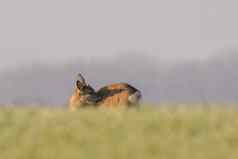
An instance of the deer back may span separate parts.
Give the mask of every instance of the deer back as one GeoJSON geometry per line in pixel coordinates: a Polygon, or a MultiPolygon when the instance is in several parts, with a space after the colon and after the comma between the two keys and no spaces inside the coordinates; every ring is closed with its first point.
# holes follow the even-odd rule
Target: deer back
{"type": "Polygon", "coordinates": [[[124,106],[128,106],[132,105],[137,104],[138,101],[133,102],[129,99],[137,92],[139,92],[137,89],[126,83],[117,83],[109,85],[108,85],[102,88],[97,91],[97,95],[101,97],[100,101],[97,102],[97,106],[115,107],[124,106]]]}

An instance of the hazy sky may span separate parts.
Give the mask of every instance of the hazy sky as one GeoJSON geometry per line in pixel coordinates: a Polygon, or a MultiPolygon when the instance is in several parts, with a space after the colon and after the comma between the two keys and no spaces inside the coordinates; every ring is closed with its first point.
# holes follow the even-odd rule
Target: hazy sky
{"type": "Polygon", "coordinates": [[[218,49],[229,47],[236,48],[238,45],[238,22],[237,18],[238,12],[237,8],[238,1],[234,0],[128,0],[58,0],[18,1],[6,0],[0,2],[0,53],[1,57],[0,66],[2,68],[21,62],[35,60],[47,61],[56,59],[58,60],[71,59],[75,57],[82,56],[87,58],[106,57],[114,55],[123,52],[137,51],[144,52],[151,55],[167,59],[179,59],[202,58],[207,57],[215,53],[218,49]]]}

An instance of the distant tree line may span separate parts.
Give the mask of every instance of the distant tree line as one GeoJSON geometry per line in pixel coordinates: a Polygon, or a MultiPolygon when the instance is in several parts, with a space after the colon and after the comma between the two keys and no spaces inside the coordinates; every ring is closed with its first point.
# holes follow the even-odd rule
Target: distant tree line
{"type": "Polygon", "coordinates": [[[238,68],[238,52],[231,50],[225,50],[222,54],[205,60],[199,60],[165,63],[164,61],[142,54],[124,54],[112,59],[106,59],[84,60],[81,58],[75,59],[74,61],[49,65],[41,64],[27,65],[10,70],[6,70],[0,74],[0,105],[45,105],[49,106],[66,105],[67,101],[73,90],[74,84],[74,79],[79,71],[85,76],[92,86],[99,88],[104,85],[115,82],[126,82],[130,83],[138,88],[142,91],[144,102],[150,102],[154,103],[165,102],[177,102],[182,103],[195,102],[199,103],[206,102],[238,102],[238,71],[235,69],[238,68]]]}

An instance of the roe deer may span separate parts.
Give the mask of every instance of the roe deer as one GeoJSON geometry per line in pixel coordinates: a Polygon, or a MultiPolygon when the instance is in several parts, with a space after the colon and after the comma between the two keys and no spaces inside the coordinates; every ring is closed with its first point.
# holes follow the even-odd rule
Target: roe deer
{"type": "Polygon", "coordinates": [[[133,106],[138,106],[139,102],[141,98],[141,94],[139,90],[138,90],[132,86],[126,83],[116,83],[105,86],[96,91],[89,85],[86,82],[84,78],[81,74],[78,74],[78,76],[76,82],[76,88],[73,94],[70,99],[69,104],[71,110],[75,110],[78,108],[92,105],[90,106],[103,107],[101,106],[110,107],[119,107],[124,106],[128,107],[133,106]]]}

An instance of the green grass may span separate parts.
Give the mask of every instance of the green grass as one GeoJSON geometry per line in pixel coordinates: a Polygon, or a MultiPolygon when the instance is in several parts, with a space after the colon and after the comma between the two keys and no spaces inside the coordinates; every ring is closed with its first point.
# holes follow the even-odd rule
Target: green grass
{"type": "Polygon", "coordinates": [[[170,108],[162,107],[160,108],[145,108],[138,110],[116,110],[94,109],[82,109],[76,112],[72,112],[62,109],[41,109],[25,108],[21,109],[17,108],[0,108],[0,159],[92,159],[148,159],[152,158],[157,159],[238,159],[238,109],[234,108],[227,108],[219,107],[215,108],[195,107],[176,107],[170,108]]]}

